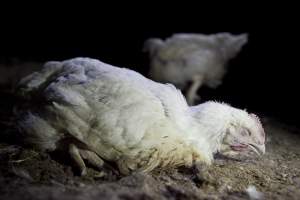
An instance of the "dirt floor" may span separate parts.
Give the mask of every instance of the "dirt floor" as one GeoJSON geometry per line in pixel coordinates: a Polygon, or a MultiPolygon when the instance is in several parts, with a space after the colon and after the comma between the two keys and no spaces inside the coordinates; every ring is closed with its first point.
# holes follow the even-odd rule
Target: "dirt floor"
{"type": "Polygon", "coordinates": [[[72,162],[60,153],[40,153],[28,148],[24,148],[18,145],[13,145],[9,135],[9,131],[2,129],[1,135],[5,142],[0,142],[0,199],[37,199],[82,199],[86,200],[99,199],[300,199],[300,137],[299,130],[285,126],[273,120],[264,120],[267,137],[267,152],[262,158],[251,158],[241,161],[218,158],[210,168],[172,169],[163,171],[157,170],[150,174],[134,174],[122,178],[116,171],[107,166],[102,174],[91,168],[88,169],[88,175],[83,177],[78,176],[72,167],[72,162]]]}

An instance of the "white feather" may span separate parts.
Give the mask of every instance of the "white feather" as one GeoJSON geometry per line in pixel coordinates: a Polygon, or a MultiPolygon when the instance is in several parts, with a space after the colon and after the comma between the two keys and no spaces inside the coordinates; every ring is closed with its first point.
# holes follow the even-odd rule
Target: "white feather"
{"type": "Polygon", "coordinates": [[[251,200],[259,200],[263,198],[263,194],[261,192],[257,191],[256,187],[252,185],[250,185],[246,190],[247,193],[251,200]]]}

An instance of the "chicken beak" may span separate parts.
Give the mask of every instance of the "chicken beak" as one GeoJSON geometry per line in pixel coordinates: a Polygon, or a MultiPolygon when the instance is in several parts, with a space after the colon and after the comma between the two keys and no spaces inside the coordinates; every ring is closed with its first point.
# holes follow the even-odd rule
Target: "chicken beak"
{"type": "Polygon", "coordinates": [[[247,145],[249,146],[252,151],[254,151],[257,155],[262,156],[264,153],[265,155],[265,145],[260,145],[252,144],[247,145]]]}

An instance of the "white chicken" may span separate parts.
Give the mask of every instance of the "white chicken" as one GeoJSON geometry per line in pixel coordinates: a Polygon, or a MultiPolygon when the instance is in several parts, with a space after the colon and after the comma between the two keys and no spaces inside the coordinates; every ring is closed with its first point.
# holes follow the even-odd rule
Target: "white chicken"
{"type": "Polygon", "coordinates": [[[164,41],[157,38],[152,38],[147,40],[144,45],[144,51],[149,52],[150,60],[150,68],[149,77],[154,80],[165,83],[173,83],[177,87],[183,90],[191,83],[187,91],[186,95],[189,105],[194,105],[195,101],[200,99],[196,92],[201,86],[205,85],[211,88],[215,88],[222,83],[222,79],[226,72],[226,63],[231,59],[235,57],[242,47],[248,41],[248,34],[243,34],[235,36],[229,33],[219,33],[217,34],[208,35],[198,34],[175,34],[164,41]]]}
{"type": "Polygon", "coordinates": [[[142,171],[147,172],[159,167],[191,166],[195,162],[211,163],[213,159],[213,154],[217,152],[226,154],[231,153],[240,153],[245,154],[251,150],[260,154],[265,152],[264,138],[265,134],[261,124],[256,116],[222,103],[210,102],[191,107],[188,106],[184,97],[173,85],[157,83],[146,78],[138,73],[128,69],[115,67],[90,58],[77,58],[59,62],[47,62],[40,72],[36,72],[24,78],[20,82],[18,91],[30,103],[19,110],[20,115],[18,125],[23,134],[24,141],[43,150],[51,151],[67,147],[70,154],[80,168],[82,174],[86,173],[85,160],[97,167],[101,168],[105,161],[115,162],[121,173],[128,174],[134,171],[142,171]]]}

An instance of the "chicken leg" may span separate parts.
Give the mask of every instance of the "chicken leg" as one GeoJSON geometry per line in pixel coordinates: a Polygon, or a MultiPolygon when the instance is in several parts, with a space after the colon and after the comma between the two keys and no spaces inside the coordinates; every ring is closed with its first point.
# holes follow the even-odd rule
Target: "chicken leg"
{"type": "Polygon", "coordinates": [[[194,104],[196,100],[200,100],[200,96],[197,95],[197,91],[201,86],[203,83],[203,76],[201,75],[195,75],[192,79],[192,83],[188,90],[186,94],[188,104],[190,105],[194,105],[194,104]]]}

